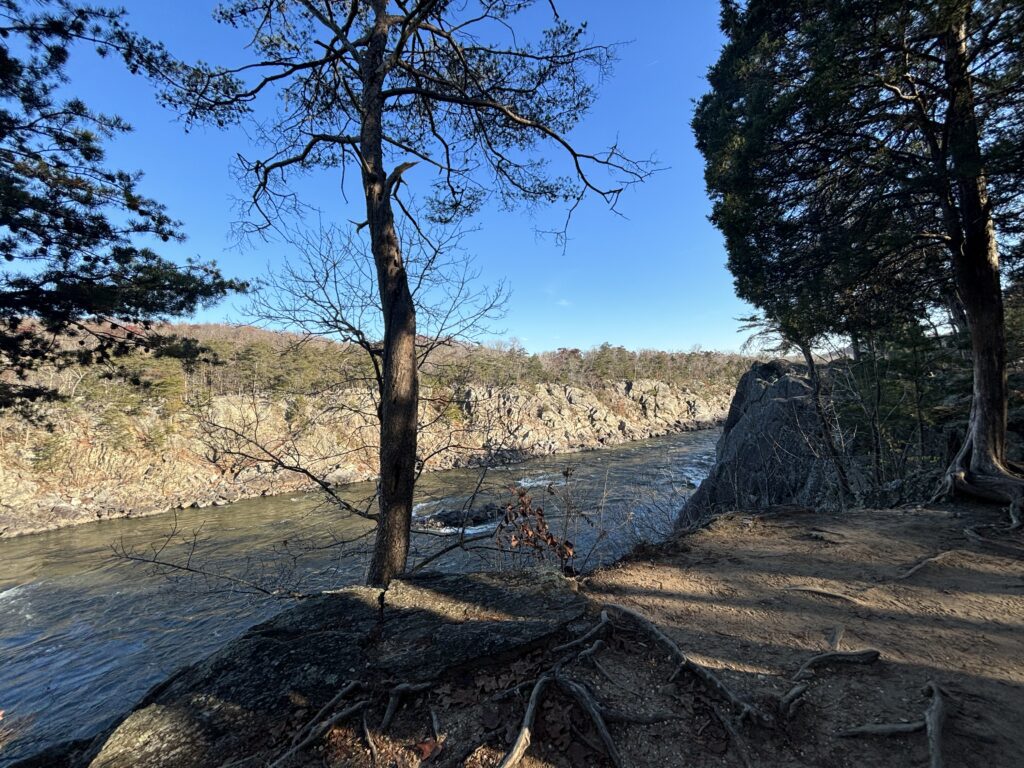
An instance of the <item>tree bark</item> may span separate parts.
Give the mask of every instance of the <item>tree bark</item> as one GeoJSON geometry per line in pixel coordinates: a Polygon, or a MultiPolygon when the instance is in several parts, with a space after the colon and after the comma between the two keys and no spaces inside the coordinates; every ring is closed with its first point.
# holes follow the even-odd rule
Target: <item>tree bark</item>
{"type": "Polygon", "coordinates": [[[951,240],[952,260],[958,292],[966,316],[971,342],[973,362],[973,396],[967,435],[954,469],[973,475],[1009,474],[1006,468],[1007,384],[1004,315],[999,269],[999,255],[983,164],[969,66],[967,43],[967,11],[966,6],[953,20],[946,34],[945,49],[945,76],[949,94],[948,126],[950,158],[952,162],[953,182],[960,208],[961,230],[951,240]]]}
{"type": "Polygon", "coordinates": [[[375,22],[361,66],[363,110],[360,137],[362,176],[367,208],[367,223],[375,265],[384,323],[382,374],[379,411],[380,420],[378,528],[367,577],[368,585],[386,587],[391,579],[404,571],[408,555],[416,461],[418,409],[418,370],[416,362],[416,314],[394,221],[389,180],[384,168],[382,130],[384,70],[383,64],[388,33],[386,1],[374,0],[375,22]]]}

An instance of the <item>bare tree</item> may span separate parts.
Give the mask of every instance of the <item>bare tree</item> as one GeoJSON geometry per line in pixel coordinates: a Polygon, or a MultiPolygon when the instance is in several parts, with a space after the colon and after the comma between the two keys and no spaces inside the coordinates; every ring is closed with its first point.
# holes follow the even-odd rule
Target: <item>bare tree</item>
{"type": "Polygon", "coordinates": [[[312,167],[357,168],[367,212],[360,226],[368,230],[384,327],[380,347],[380,525],[367,581],[382,586],[405,568],[408,552],[416,458],[417,415],[419,394],[416,308],[401,241],[395,226],[396,209],[418,227],[421,221],[401,194],[403,175],[418,163],[435,171],[429,196],[422,217],[450,223],[472,213],[491,198],[506,206],[567,203],[571,212],[587,194],[596,194],[614,208],[624,187],[644,179],[651,167],[628,158],[614,145],[599,154],[578,149],[567,136],[595,99],[594,80],[608,73],[614,48],[588,42],[585,25],[571,25],[559,16],[552,0],[469,0],[229,0],[216,12],[220,21],[252,31],[251,60],[234,68],[172,64],[151,47],[139,46],[143,66],[166,83],[165,99],[189,117],[224,124],[251,117],[254,101],[278,96],[279,109],[271,119],[250,121],[266,149],[262,157],[241,162],[252,184],[252,205],[259,218],[256,226],[268,225],[297,200],[289,180],[312,167]],[[523,12],[536,5],[553,13],[552,25],[532,43],[524,42],[517,26],[523,12]],[[569,171],[556,174],[534,150],[548,143],[564,152],[569,171]]]}
{"type": "MultiPolygon", "coordinates": [[[[363,518],[378,521],[376,495],[354,504],[337,491],[340,470],[351,465],[371,466],[377,452],[384,390],[383,313],[375,288],[374,261],[367,237],[322,224],[317,229],[277,226],[275,230],[288,253],[279,269],[269,271],[253,290],[246,314],[253,323],[292,333],[297,345],[335,344],[315,379],[300,389],[272,395],[262,381],[253,381],[251,390],[237,397],[199,400],[193,407],[213,462],[236,473],[261,465],[301,475],[320,488],[334,506],[363,518]]],[[[503,282],[492,288],[480,287],[472,256],[460,247],[460,233],[440,235],[440,227],[426,232],[407,225],[398,227],[417,315],[422,319],[416,341],[418,369],[431,363],[433,384],[421,399],[418,429],[434,438],[425,444],[418,440],[417,474],[435,458],[451,450],[473,451],[481,448],[446,419],[460,394],[457,386],[444,386],[444,381],[460,382],[465,360],[435,363],[431,358],[439,348],[472,341],[502,315],[508,294],[503,282]]]]}

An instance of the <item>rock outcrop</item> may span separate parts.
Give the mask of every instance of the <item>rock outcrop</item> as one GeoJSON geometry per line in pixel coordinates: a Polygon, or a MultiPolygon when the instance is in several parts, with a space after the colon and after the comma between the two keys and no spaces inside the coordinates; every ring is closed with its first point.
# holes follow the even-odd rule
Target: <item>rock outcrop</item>
{"type": "MultiPolygon", "coordinates": [[[[183,410],[170,414],[155,408],[126,412],[111,405],[102,409],[64,404],[42,405],[33,422],[11,414],[0,418],[0,536],[34,532],[101,519],[147,515],[175,508],[215,506],[246,498],[314,489],[310,478],[283,468],[281,464],[297,464],[337,485],[376,477],[377,428],[372,417],[375,409],[368,392],[351,390],[328,395],[272,400],[249,396],[218,396],[198,410],[183,410]],[[271,453],[283,459],[279,465],[267,460],[271,453]]],[[[421,420],[426,426],[419,440],[427,471],[474,465],[497,456],[507,460],[593,449],[675,432],[714,426],[725,417],[731,392],[720,387],[697,393],[654,380],[614,381],[594,389],[552,384],[518,387],[470,386],[443,392],[424,392],[421,420]]]]}
{"type": "Polygon", "coordinates": [[[247,764],[264,765],[290,747],[291,733],[282,730],[282,724],[307,721],[349,683],[358,683],[351,699],[384,697],[395,682],[414,684],[451,677],[455,672],[524,649],[553,636],[584,614],[587,604],[573,583],[550,571],[436,575],[391,583],[382,609],[378,601],[380,590],[353,586],[305,602],[250,630],[207,659],[185,669],[153,690],[134,711],[97,739],[60,746],[19,764],[19,768],[215,768],[242,757],[247,764]]]}
{"type": "Polygon", "coordinates": [[[680,521],[683,526],[709,514],[740,509],[755,510],[778,505],[817,506],[828,497],[832,481],[830,468],[820,447],[820,429],[813,402],[813,392],[806,367],[783,361],[754,364],[739,382],[716,449],[716,465],[689,500],[680,521]]]}

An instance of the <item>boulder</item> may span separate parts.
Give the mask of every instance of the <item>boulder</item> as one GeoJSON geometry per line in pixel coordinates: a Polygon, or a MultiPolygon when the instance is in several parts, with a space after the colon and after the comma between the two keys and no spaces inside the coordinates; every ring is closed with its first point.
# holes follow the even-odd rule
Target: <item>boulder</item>
{"type": "Polygon", "coordinates": [[[476,505],[470,510],[461,509],[441,510],[416,521],[418,526],[426,528],[457,528],[477,526],[495,522],[503,517],[506,512],[506,508],[495,503],[486,503],[476,505]]]}
{"type": "Polygon", "coordinates": [[[755,364],[740,380],[716,448],[716,465],[688,502],[680,519],[680,526],[686,526],[710,514],[740,509],[755,510],[781,505],[818,506],[826,501],[832,488],[831,468],[814,447],[820,431],[813,401],[813,391],[805,366],[782,361],[755,364]]]}

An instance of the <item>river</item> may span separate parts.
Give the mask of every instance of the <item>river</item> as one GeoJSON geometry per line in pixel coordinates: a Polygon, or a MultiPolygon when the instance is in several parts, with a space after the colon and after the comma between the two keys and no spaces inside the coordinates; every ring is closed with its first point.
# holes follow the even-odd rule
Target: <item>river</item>
{"type": "MultiPolygon", "coordinates": [[[[365,533],[367,523],[357,518],[342,519],[315,494],[250,499],[216,509],[190,509],[171,515],[106,521],[0,541],[0,741],[5,730],[14,737],[0,751],[0,767],[60,741],[89,737],[111,722],[176,669],[211,653],[253,625],[292,604],[290,600],[259,597],[249,585],[310,591],[360,582],[369,538],[350,545],[326,546],[365,533]],[[193,568],[231,577],[234,581],[168,571],[114,557],[114,548],[145,554],[164,543],[174,525],[178,526],[159,559],[185,563],[194,541],[193,568]]],[[[417,486],[418,514],[462,506],[479,487],[478,502],[507,503],[514,488],[527,488],[537,505],[544,505],[552,532],[574,542],[577,564],[582,570],[617,558],[637,542],[665,536],[688,490],[706,476],[713,463],[717,429],[653,439],[585,453],[540,458],[488,471],[482,485],[480,471],[460,470],[424,475],[417,486]]],[[[429,566],[444,569],[509,567],[532,556],[496,552],[493,539],[471,553],[455,552],[429,566]]],[[[455,539],[450,536],[414,536],[413,563],[455,539]]],[[[343,495],[354,504],[372,494],[372,484],[347,485],[343,495]]]]}

